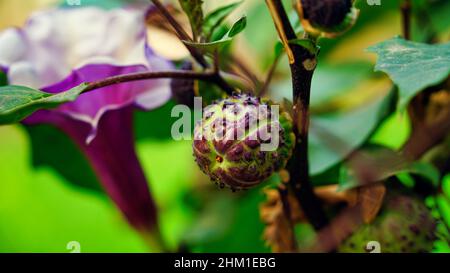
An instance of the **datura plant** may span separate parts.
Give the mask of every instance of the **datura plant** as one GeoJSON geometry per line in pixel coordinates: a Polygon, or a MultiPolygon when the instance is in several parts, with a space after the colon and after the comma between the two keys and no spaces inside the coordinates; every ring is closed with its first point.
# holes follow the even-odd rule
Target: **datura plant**
{"type": "MultiPolygon", "coordinates": [[[[57,128],[83,157],[81,161],[91,168],[101,187],[129,225],[153,251],[198,251],[221,243],[231,248],[254,235],[253,223],[262,232],[255,239],[262,247],[245,249],[249,251],[300,252],[370,252],[375,245],[380,252],[418,252],[449,251],[449,186],[448,171],[450,118],[450,43],[445,43],[448,32],[434,26],[442,16],[428,16],[450,5],[446,0],[401,1],[400,7],[390,1],[381,7],[401,13],[402,34],[364,49],[357,47],[373,38],[362,39],[356,27],[350,36],[348,32],[357,22],[368,36],[365,25],[377,16],[366,16],[377,11],[364,1],[340,0],[246,0],[221,6],[222,1],[192,0],[152,1],[126,1],[126,8],[64,7],[33,14],[24,27],[0,31],[0,125],[19,124],[29,129],[34,161],[40,161],[39,152],[52,149],[51,137],[32,135],[42,123],[57,128]],[[180,140],[173,135],[175,124],[169,120],[178,112],[193,114],[183,125],[180,140]],[[356,53],[377,54],[376,64],[348,61],[356,53]],[[149,134],[156,139],[166,138],[172,133],[164,145],[135,144],[149,134]],[[333,47],[340,43],[351,46],[351,54],[334,54],[333,47]],[[174,141],[188,141],[186,149],[171,149],[174,141]],[[250,8],[249,16],[228,16],[250,8]],[[400,141],[392,130],[402,130],[400,141]],[[148,152],[148,145],[161,152],[148,152]],[[340,40],[346,34],[354,40],[340,40]],[[175,166],[160,166],[173,161],[175,166]],[[178,217],[186,210],[188,217],[178,217]],[[138,110],[152,113],[139,115],[138,110]]],[[[73,167],[64,147],[54,149],[46,162],[70,182],[66,168],[73,167]]]]}

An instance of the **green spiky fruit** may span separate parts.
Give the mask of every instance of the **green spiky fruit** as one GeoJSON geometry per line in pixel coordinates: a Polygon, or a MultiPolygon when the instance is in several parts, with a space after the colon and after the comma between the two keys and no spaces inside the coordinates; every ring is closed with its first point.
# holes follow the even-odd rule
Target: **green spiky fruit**
{"type": "Polygon", "coordinates": [[[221,187],[227,186],[234,190],[245,189],[257,185],[267,178],[274,172],[284,168],[292,152],[295,141],[295,136],[292,131],[292,121],[289,115],[280,109],[277,114],[270,111],[273,104],[269,101],[243,94],[239,94],[219,101],[205,108],[202,121],[197,124],[194,131],[194,139],[193,148],[195,159],[202,171],[221,187]],[[267,149],[268,145],[273,145],[274,149],[267,149]]]}
{"type": "Polygon", "coordinates": [[[388,198],[382,211],[373,223],[362,226],[339,247],[339,252],[361,253],[368,252],[367,245],[369,241],[376,241],[380,243],[381,253],[411,253],[428,252],[432,250],[435,234],[436,223],[431,214],[421,200],[415,198],[402,195],[395,195],[388,198]]]}

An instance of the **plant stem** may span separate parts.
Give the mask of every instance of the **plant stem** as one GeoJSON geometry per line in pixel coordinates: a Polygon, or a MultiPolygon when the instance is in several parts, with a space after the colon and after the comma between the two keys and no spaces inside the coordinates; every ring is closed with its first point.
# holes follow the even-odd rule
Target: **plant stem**
{"type": "Polygon", "coordinates": [[[255,89],[256,89],[260,86],[261,82],[252,70],[237,56],[232,55],[230,58],[231,62],[232,65],[236,67],[236,69],[240,71],[246,78],[251,81],[255,89]]]}
{"type": "Polygon", "coordinates": [[[269,91],[269,88],[275,73],[278,65],[283,55],[281,54],[275,58],[274,61],[269,69],[265,80],[262,87],[261,88],[258,95],[262,97],[263,96],[269,91]]]}
{"type": "MultiPolygon", "coordinates": [[[[403,147],[402,152],[405,157],[411,161],[417,160],[432,148],[444,140],[450,129],[450,111],[444,107],[440,114],[435,116],[433,120],[428,120],[426,116],[426,107],[432,107],[428,97],[430,93],[437,92],[444,89],[448,89],[448,80],[441,85],[429,88],[424,90],[413,98],[413,99],[408,107],[408,111],[412,125],[412,132],[409,138],[403,147]]],[[[403,36],[408,41],[411,37],[410,33],[411,17],[411,13],[412,5],[411,0],[404,0],[401,7],[403,26],[403,36]]]]}
{"type": "Polygon", "coordinates": [[[409,138],[402,148],[402,153],[408,160],[413,161],[420,159],[427,152],[438,144],[442,142],[448,134],[450,127],[450,110],[444,109],[444,114],[439,116],[437,119],[428,122],[428,123],[414,116],[414,112],[410,111],[410,115],[413,123],[413,129],[411,134],[409,138]]]}
{"type": "Polygon", "coordinates": [[[293,85],[293,108],[294,132],[297,137],[297,141],[293,155],[288,164],[287,168],[290,175],[290,184],[305,214],[311,223],[316,229],[320,229],[326,226],[328,221],[321,202],[314,193],[309,177],[308,144],[309,114],[309,107],[311,83],[313,74],[315,69],[316,56],[300,45],[290,44],[286,41],[297,39],[296,34],[291,24],[281,1],[279,0],[265,0],[268,6],[273,18],[280,37],[284,45],[289,58],[293,85]]]}
{"type": "Polygon", "coordinates": [[[409,0],[404,0],[404,1],[401,6],[402,15],[402,19],[403,33],[404,39],[409,40],[411,39],[411,7],[412,9],[411,1],[409,0]]]}
{"type": "MultiPolygon", "coordinates": [[[[169,23],[174,29],[177,35],[180,40],[193,41],[192,39],[177,21],[170,13],[162,3],[158,0],[152,0],[150,1],[154,4],[161,14],[169,23]]],[[[208,64],[204,57],[199,51],[194,48],[187,46],[186,46],[193,58],[204,68],[208,68],[208,64]]]]}
{"type": "MultiPolygon", "coordinates": [[[[191,37],[186,33],[182,27],[166,8],[159,0],[150,0],[158,9],[164,18],[169,22],[176,32],[180,40],[193,41],[191,37]]],[[[203,54],[198,50],[196,48],[185,45],[188,50],[193,58],[205,69],[211,68],[209,64],[206,60],[203,54]]],[[[223,89],[229,95],[233,93],[235,89],[225,81],[219,73],[215,73],[213,77],[215,83],[223,89]]]]}
{"type": "Polygon", "coordinates": [[[178,71],[161,71],[159,72],[146,72],[134,73],[122,75],[114,76],[100,80],[95,82],[91,82],[83,91],[83,93],[89,92],[94,90],[112,85],[128,82],[146,80],[152,79],[171,78],[193,79],[214,82],[220,85],[217,81],[217,72],[210,72],[178,71]]]}
{"type": "Polygon", "coordinates": [[[283,213],[286,217],[287,222],[288,220],[289,229],[288,234],[289,232],[289,250],[293,252],[297,252],[298,250],[297,242],[295,237],[294,224],[291,217],[292,213],[290,203],[289,205],[288,191],[287,187],[283,184],[279,186],[278,185],[278,190],[282,204],[283,209],[283,213]]]}

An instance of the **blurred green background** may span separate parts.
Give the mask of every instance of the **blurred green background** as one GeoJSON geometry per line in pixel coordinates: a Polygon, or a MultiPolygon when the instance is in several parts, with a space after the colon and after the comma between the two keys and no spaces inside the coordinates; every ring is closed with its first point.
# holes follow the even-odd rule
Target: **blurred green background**
{"type": "MultiPolygon", "coordinates": [[[[101,190],[95,177],[82,156],[68,138],[54,128],[43,126],[29,128],[19,125],[0,127],[0,252],[70,252],[65,247],[69,241],[80,241],[82,252],[143,252],[150,251],[136,232],[129,227],[113,204],[101,190]]],[[[170,118],[171,103],[151,113],[136,113],[136,133],[138,153],[160,212],[160,224],[164,239],[174,249],[181,245],[188,245],[194,252],[269,252],[262,239],[263,226],[259,217],[259,204],[265,199],[261,187],[245,192],[232,194],[227,191],[219,191],[198,169],[193,159],[189,140],[176,142],[170,139],[170,126],[175,119],[170,118]]],[[[367,47],[400,34],[401,24],[398,1],[386,0],[379,6],[368,6],[365,1],[359,1],[361,16],[353,31],[336,40],[321,41],[320,63],[313,82],[312,107],[315,123],[324,126],[346,141],[350,152],[368,142],[397,149],[405,142],[411,130],[406,112],[389,111],[391,83],[384,75],[372,72],[376,56],[365,51],[367,47]]],[[[248,14],[248,26],[233,47],[235,53],[262,78],[273,60],[273,54],[277,36],[268,12],[263,0],[246,0],[235,16],[248,14]]],[[[316,184],[336,183],[336,170],[344,156],[335,156],[332,145],[328,145],[318,136],[311,136],[311,171],[316,184]]],[[[60,5],[62,1],[44,0],[0,0],[0,31],[8,27],[22,25],[31,12],[43,8],[60,5]]],[[[271,93],[274,98],[290,97],[291,89],[287,61],[283,59],[277,71],[271,93]]],[[[443,42],[449,35],[449,1],[429,8],[435,25],[443,42]]],[[[97,1],[81,0],[83,5],[97,5],[106,8],[119,7],[123,1],[97,1]]],[[[426,36],[428,29],[421,29],[415,21],[414,36],[419,42],[426,36]]],[[[205,0],[208,9],[233,1],[205,0]]],[[[444,203],[444,208],[450,222],[450,206],[444,203]]],[[[437,247],[436,251],[449,251],[445,244],[437,247]]],[[[445,189],[450,194],[450,183],[447,178],[445,189]]],[[[161,47],[160,54],[171,55],[161,47]]]]}

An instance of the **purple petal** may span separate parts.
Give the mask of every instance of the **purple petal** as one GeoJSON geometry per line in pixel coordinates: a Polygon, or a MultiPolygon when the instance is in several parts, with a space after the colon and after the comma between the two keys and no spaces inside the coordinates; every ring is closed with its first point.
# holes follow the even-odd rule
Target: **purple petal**
{"type": "Polygon", "coordinates": [[[97,137],[89,144],[85,144],[85,135],[90,131],[90,127],[85,123],[80,121],[68,119],[61,115],[53,115],[51,123],[58,127],[71,137],[77,144],[86,156],[103,186],[105,190],[127,219],[129,223],[139,230],[144,231],[152,230],[155,226],[157,217],[157,211],[154,203],[150,196],[147,181],[137,158],[134,145],[132,114],[133,110],[131,106],[116,111],[112,111],[105,114],[99,126],[97,137]]]}
{"type": "MultiPolygon", "coordinates": [[[[40,110],[25,120],[26,124],[50,123],[64,131],[74,140],[87,157],[105,190],[127,219],[136,229],[144,231],[153,230],[157,221],[155,205],[149,192],[147,181],[144,175],[135,152],[133,132],[133,107],[138,106],[149,110],[164,104],[170,97],[171,93],[167,80],[145,80],[147,81],[131,82],[113,85],[80,95],[76,101],[64,104],[54,110],[40,110]],[[147,100],[143,105],[142,100],[147,100]]],[[[136,72],[147,71],[145,66],[132,66],[88,65],[75,71],[66,79],[54,85],[44,88],[45,92],[58,93],[78,85],[83,82],[90,82],[110,76],[136,72]]]]}
{"type": "MultiPolygon", "coordinates": [[[[51,93],[63,92],[84,82],[91,82],[113,76],[137,72],[169,70],[173,67],[171,63],[156,56],[147,44],[143,10],[134,10],[122,9],[107,11],[94,8],[79,8],[75,9],[55,9],[34,14],[23,29],[10,29],[0,33],[0,65],[8,68],[7,75],[11,84],[20,84],[41,89],[51,93]]],[[[106,87],[80,95],[76,101],[64,104],[55,109],[38,111],[23,122],[27,124],[49,123],[66,132],[77,144],[90,162],[104,188],[129,221],[136,229],[148,231],[156,228],[156,209],[148,188],[147,182],[135,152],[133,133],[132,112],[135,107],[150,110],[158,107],[167,102],[171,95],[169,79],[122,83],[106,87]]]]}
{"type": "Polygon", "coordinates": [[[7,74],[8,72],[8,67],[1,65],[0,66],[0,71],[3,73],[7,74]]]}
{"type": "MultiPolygon", "coordinates": [[[[64,104],[54,110],[48,111],[39,111],[24,121],[28,124],[44,123],[52,119],[52,115],[61,115],[71,119],[86,123],[91,129],[86,132],[85,138],[87,143],[91,142],[97,134],[99,123],[106,112],[118,110],[133,105],[141,108],[145,110],[150,110],[159,107],[165,103],[170,99],[171,93],[168,80],[163,79],[161,80],[151,80],[123,83],[106,87],[87,93],[80,95],[76,101],[64,104]]],[[[84,82],[90,82],[116,75],[147,71],[147,67],[138,65],[133,66],[91,65],[87,65],[77,70],[73,71],[71,75],[64,80],[51,86],[43,88],[43,91],[51,93],[58,93],[74,87],[84,82]]]]}

